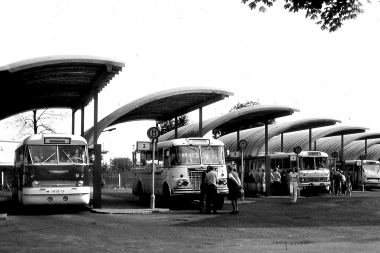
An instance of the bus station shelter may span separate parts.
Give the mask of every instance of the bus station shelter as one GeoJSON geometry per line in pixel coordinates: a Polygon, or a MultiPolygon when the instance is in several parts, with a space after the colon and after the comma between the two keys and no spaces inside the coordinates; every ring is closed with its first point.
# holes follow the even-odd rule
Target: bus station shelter
{"type": "MultiPolygon", "coordinates": [[[[0,112],[0,120],[7,118],[20,113],[32,110],[51,108],[65,108],[72,109],[72,132],[74,135],[74,115],[76,111],[80,109],[82,113],[81,124],[81,135],[84,136],[84,107],[94,100],[94,128],[96,133],[97,126],[98,98],[98,93],[121,71],[125,64],[123,62],[102,57],[88,56],[61,55],[59,56],[51,56],[29,59],[13,63],[0,67],[0,79],[3,86],[3,97],[14,98],[12,103],[7,99],[0,100],[0,105],[2,109],[0,112]]],[[[99,173],[101,164],[100,145],[95,146],[94,179],[94,194],[101,186],[101,177],[99,173]]],[[[99,204],[94,199],[94,205],[99,204]]],[[[96,144],[96,138],[93,142],[96,144]]]]}
{"type": "MultiPolygon", "coordinates": [[[[275,136],[280,135],[284,133],[305,130],[309,130],[309,134],[311,137],[311,129],[314,128],[334,125],[340,121],[335,119],[327,118],[309,118],[307,119],[302,119],[289,122],[279,123],[272,125],[267,126],[248,129],[241,131],[240,137],[246,140],[248,144],[244,151],[244,157],[253,157],[257,156],[261,153],[265,154],[266,182],[266,192],[269,197],[271,193],[270,188],[270,166],[268,156],[269,151],[268,150],[269,146],[267,141],[275,136]]],[[[218,138],[225,143],[227,149],[231,151],[238,150],[237,136],[235,133],[231,133],[218,138]]],[[[242,175],[244,172],[242,169],[242,175]]],[[[283,137],[281,135],[281,140],[283,137]]]]}

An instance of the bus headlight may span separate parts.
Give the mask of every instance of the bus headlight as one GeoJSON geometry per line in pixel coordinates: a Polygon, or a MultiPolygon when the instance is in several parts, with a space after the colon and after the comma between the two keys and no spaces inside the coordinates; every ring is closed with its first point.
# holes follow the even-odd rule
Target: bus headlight
{"type": "Polygon", "coordinates": [[[179,179],[177,182],[177,186],[183,186],[181,185],[186,186],[190,183],[189,182],[187,179],[179,179]]]}
{"type": "Polygon", "coordinates": [[[77,184],[78,187],[82,187],[83,185],[83,181],[78,181],[77,184]]]}
{"type": "Polygon", "coordinates": [[[33,181],[32,183],[32,187],[38,187],[39,186],[39,182],[37,181],[33,181]]]}

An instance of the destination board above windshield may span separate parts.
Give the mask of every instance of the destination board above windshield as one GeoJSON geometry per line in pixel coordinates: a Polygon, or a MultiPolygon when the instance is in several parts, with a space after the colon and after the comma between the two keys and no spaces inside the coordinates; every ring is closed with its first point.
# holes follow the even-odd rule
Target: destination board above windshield
{"type": "Polygon", "coordinates": [[[70,144],[71,142],[71,138],[44,138],[44,143],[47,144],[70,144]]]}
{"type": "Polygon", "coordinates": [[[188,141],[189,145],[199,146],[206,145],[210,145],[210,140],[208,139],[189,139],[188,141]]]}

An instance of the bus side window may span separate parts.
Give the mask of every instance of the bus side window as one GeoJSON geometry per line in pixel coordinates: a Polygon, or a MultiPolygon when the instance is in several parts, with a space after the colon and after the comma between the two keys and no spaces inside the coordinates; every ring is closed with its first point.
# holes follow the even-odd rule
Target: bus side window
{"type": "Polygon", "coordinates": [[[168,167],[169,165],[169,151],[168,149],[164,149],[163,154],[164,152],[164,167],[168,167]]]}

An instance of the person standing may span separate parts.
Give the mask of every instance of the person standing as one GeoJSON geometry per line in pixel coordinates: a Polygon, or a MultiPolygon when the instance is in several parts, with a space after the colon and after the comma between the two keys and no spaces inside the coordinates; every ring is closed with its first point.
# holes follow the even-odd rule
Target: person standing
{"type": "Polygon", "coordinates": [[[341,195],[341,178],[339,169],[338,168],[334,174],[335,191],[336,196],[337,195],[341,195]]]}
{"type": "Polygon", "coordinates": [[[299,181],[299,176],[295,167],[293,167],[292,172],[290,174],[290,187],[291,203],[296,203],[297,201],[297,196],[299,181]]]}
{"type": "Polygon", "coordinates": [[[206,175],[206,182],[207,186],[206,195],[206,213],[211,213],[211,206],[212,204],[214,214],[217,214],[216,207],[217,187],[217,174],[213,167],[212,166],[208,166],[207,169],[208,171],[206,175]]]}
{"type": "Polygon", "coordinates": [[[281,176],[279,172],[278,173],[278,168],[275,168],[273,175],[274,187],[274,195],[280,195],[281,183],[281,176]]]}
{"type": "Polygon", "coordinates": [[[202,179],[200,187],[200,211],[201,213],[205,213],[206,211],[206,196],[207,188],[206,177],[206,173],[204,170],[202,173],[202,179]]]}
{"type": "Polygon", "coordinates": [[[333,166],[330,173],[330,194],[334,194],[334,186],[335,188],[334,182],[334,178],[335,170],[334,166],[333,166]]]}
{"type": "Polygon", "coordinates": [[[238,192],[241,187],[241,182],[237,173],[233,171],[233,169],[231,165],[227,165],[227,174],[228,172],[227,180],[227,184],[229,191],[228,196],[231,201],[232,206],[233,210],[230,214],[236,214],[239,212],[238,209],[238,192]]]}

